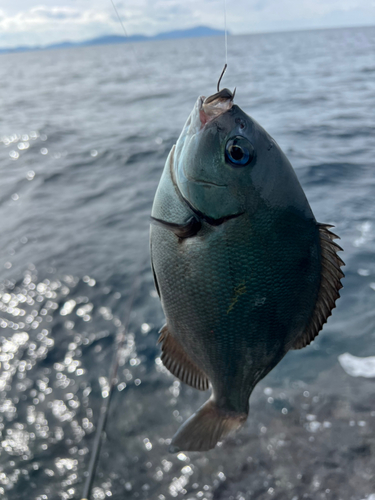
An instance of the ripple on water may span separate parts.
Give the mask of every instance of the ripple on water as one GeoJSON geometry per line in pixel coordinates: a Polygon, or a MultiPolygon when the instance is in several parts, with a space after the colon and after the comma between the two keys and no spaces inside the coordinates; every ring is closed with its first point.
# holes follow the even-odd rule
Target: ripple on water
{"type": "MultiPolygon", "coordinates": [[[[108,394],[108,377],[116,336],[121,332],[134,252],[147,254],[147,245],[139,240],[140,231],[146,235],[150,208],[162,166],[198,94],[209,90],[222,53],[216,38],[204,40],[183,40],[138,46],[159,89],[150,95],[123,45],[18,54],[1,57],[0,81],[12,89],[3,105],[2,127],[15,127],[0,133],[1,200],[1,268],[7,280],[0,289],[0,312],[0,496],[5,499],[46,500],[80,498],[101,403],[108,394]],[[29,260],[36,261],[40,276],[32,266],[22,281],[18,279],[29,260]],[[14,78],[14,68],[22,67],[29,78],[14,78]],[[141,98],[148,93],[147,106],[141,98]]],[[[373,443],[375,421],[373,380],[348,374],[338,365],[337,356],[345,352],[372,357],[374,325],[373,308],[374,272],[373,246],[374,202],[373,162],[374,96],[372,78],[375,28],[354,29],[232,37],[232,59],[228,87],[239,87],[238,103],[258,120],[288,153],[319,221],[337,221],[348,271],[343,293],[333,317],[311,347],[288,356],[255,391],[250,401],[250,418],[242,431],[205,455],[194,453],[167,454],[171,437],[181,423],[208,398],[178,382],[163,368],[156,340],[162,317],[157,292],[151,287],[151,272],[146,275],[134,308],[131,327],[120,355],[120,367],[93,492],[96,497],[167,500],[171,498],[237,500],[353,498],[372,500],[375,483],[373,443]]]]}
{"type": "MultiPolygon", "coordinates": [[[[0,286],[0,360],[2,369],[0,375],[1,453],[14,459],[1,467],[0,484],[15,492],[22,486],[26,474],[16,474],[15,463],[29,474],[43,466],[44,473],[62,498],[73,498],[76,493],[75,487],[67,488],[82,480],[83,469],[79,478],[76,473],[80,466],[85,467],[88,448],[83,439],[93,433],[100,400],[96,391],[101,386],[102,398],[107,397],[109,389],[107,378],[98,372],[95,378],[88,376],[85,365],[94,365],[100,359],[109,362],[111,353],[110,346],[102,350],[101,341],[110,337],[115,338],[122,328],[121,320],[111,311],[111,304],[117,300],[108,293],[102,307],[95,307],[89,296],[95,297],[95,280],[87,275],[81,280],[71,276],[65,276],[60,279],[46,279],[39,281],[34,268],[25,274],[24,279],[17,283],[8,281],[0,286]],[[51,462],[47,459],[57,455],[51,462]]],[[[137,358],[133,334],[128,334],[121,353],[121,366],[137,358]]],[[[101,488],[105,496],[110,495],[110,482],[101,488]]],[[[108,367],[104,366],[104,374],[108,375],[108,367]]],[[[45,492],[41,497],[52,498],[45,492]]],[[[127,386],[122,382],[121,391],[127,386]]]]}

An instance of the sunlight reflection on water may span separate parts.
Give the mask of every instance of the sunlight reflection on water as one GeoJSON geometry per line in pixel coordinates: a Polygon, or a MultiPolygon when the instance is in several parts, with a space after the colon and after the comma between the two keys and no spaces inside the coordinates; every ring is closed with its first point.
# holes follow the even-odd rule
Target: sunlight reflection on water
{"type": "MultiPolygon", "coordinates": [[[[130,63],[124,46],[88,48],[1,56],[0,81],[15,88],[4,102],[0,121],[0,169],[2,182],[0,197],[0,266],[2,270],[0,289],[0,494],[7,500],[49,500],[79,498],[102,402],[108,395],[108,378],[116,337],[122,332],[127,299],[139,258],[147,256],[150,207],[163,164],[197,96],[213,89],[222,66],[217,39],[139,44],[142,57],[149,65],[156,92],[152,96],[130,63]],[[21,66],[29,78],[20,79],[13,71],[21,66]]],[[[334,223],[342,241],[347,278],[336,311],[311,347],[289,354],[256,390],[250,401],[250,418],[242,431],[207,454],[168,454],[170,438],[184,420],[207,399],[207,394],[196,392],[173,378],[162,365],[156,340],[164,320],[149,268],[143,271],[141,289],[132,312],[130,328],[120,355],[120,369],[93,491],[94,498],[221,500],[309,499],[330,500],[334,498],[371,499],[375,490],[375,466],[372,441],[375,430],[374,380],[348,375],[337,360],[344,352],[361,359],[372,355],[375,335],[374,308],[375,297],[373,144],[375,89],[372,79],[375,30],[364,29],[231,37],[231,66],[224,79],[228,88],[238,87],[236,101],[273,135],[294,165],[318,221],[334,223]]]]}

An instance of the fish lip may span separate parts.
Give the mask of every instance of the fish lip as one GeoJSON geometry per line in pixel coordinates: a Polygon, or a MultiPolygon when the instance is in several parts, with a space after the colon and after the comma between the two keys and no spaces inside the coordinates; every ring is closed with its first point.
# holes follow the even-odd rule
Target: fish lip
{"type": "Polygon", "coordinates": [[[213,121],[231,109],[233,106],[234,93],[233,93],[227,89],[222,89],[221,91],[208,97],[200,96],[199,100],[198,111],[199,118],[202,130],[208,123],[213,121]]]}
{"type": "Polygon", "coordinates": [[[197,184],[199,184],[211,186],[223,188],[225,188],[229,186],[225,184],[226,185],[217,184],[213,182],[201,179],[195,179],[188,177],[187,178],[188,180],[197,184]]]}

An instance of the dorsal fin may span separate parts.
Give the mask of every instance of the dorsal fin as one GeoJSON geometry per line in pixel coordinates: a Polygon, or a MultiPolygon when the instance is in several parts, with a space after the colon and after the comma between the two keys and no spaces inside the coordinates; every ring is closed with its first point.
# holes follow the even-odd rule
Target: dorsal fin
{"type": "Polygon", "coordinates": [[[160,332],[158,343],[162,343],[162,352],[161,359],[165,367],[175,376],[185,383],[195,388],[203,391],[209,389],[209,379],[205,374],[190,358],[175,338],[169,331],[167,325],[164,325],[160,332]]]}
{"type": "Polygon", "coordinates": [[[321,282],[315,307],[307,330],[294,341],[293,349],[300,349],[310,344],[319,333],[328,318],[332,313],[332,309],[336,307],[335,302],[340,297],[339,290],[343,287],[340,280],[345,276],[340,268],[345,265],[341,258],[337,255],[337,251],[342,251],[342,248],[332,240],[340,238],[328,229],[334,226],[323,224],[318,224],[320,238],[322,270],[321,271],[321,282]]]}

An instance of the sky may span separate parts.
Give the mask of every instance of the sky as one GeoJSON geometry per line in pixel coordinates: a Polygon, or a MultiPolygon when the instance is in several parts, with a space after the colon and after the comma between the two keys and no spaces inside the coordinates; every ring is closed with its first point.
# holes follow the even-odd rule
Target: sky
{"type": "MultiPolygon", "coordinates": [[[[67,40],[80,41],[106,34],[123,34],[110,0],[49,0],[39,4],[31,0],[0,0],[0,48],[13,47],[24,45],[46,45],[67,40]]],[[[353,26],[375,25],[375,0],[226,0],[227,24],[229,31],[233,34],[353,26]]],[[[204,25],[219,29],[224,29],[224,0],[114,0],[129,35],[138,34],[152,35],[161,32],[204,25]]]]}

